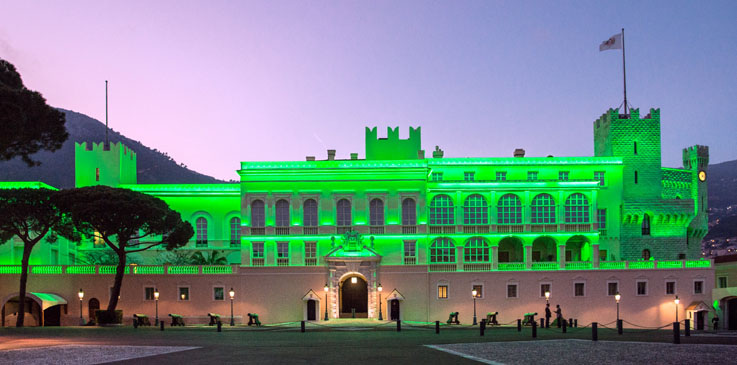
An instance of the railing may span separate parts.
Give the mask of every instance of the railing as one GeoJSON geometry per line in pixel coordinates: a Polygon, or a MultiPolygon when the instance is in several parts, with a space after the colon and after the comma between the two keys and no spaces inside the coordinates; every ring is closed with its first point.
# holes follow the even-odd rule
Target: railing
{"type": "Polygon", "coordinates": [[[451,234],[455,233],[455,227],[456,226],[453,225],[449,226],[430,226],[429,229],[430,234],[451,234]]]}
{"type": "Polygon", "coordinates": [[[490,271],[491,269],[491,263],[464,263],[463,266],[463,271],[468,272],[479,272],[490,271]]]}
{"type": "Polygon", "coordinates": [[[199,266],[191,265],[188,265],[184,266],[168,266],[167,269],[167,274],[198,274],[200,273],[199,266]]]}
{"type": "Polygon", "coordinates": [[[232,240],[231,242],[230,240],[230,247],[232,248],[236,248],[241,246],[241,245],[240,241],[236,240],[232,240]]]}
{"type": "Polygon", "coordinates": [[[654,269],[655,267],[655,262],[653,261],[631,261],[633,262],[628,262],[628,268],[633,269],[654,269]]]}
{"type": "Polygon", "coordinates": [[[369,229],[369,233],[372,234],[384,234],[384,226],[370,226],[369,229]]]}
{"type": "Polygon", "coordinates": [[[411,226],[402,226],[402,233],[405,234],[416,234],[417,232],[417,227],[413,225],[409,225],[411,226]]]}
{"type": "MultiPolygon", "coordinates": [[[[164,274],[165,272],[164,266],[138,266],[138,265],[134,267],[133,272],[135,274],[164,274]]],[[[69,267],[68,269],[67,267],[67,273],[68,271],[69,267]]]]}
{"type": "Polygon", "coordinates": [[[290,228],[288,227],[276,227],[275,230],[275,234],[278,235],[289,235],[290,233],[290,228]]]}
{"type": "Polygon", "coordinates": [[[532,262],[532,270],[557,270],[559,267],[559,263],[554,261],[552,262],[532,262]]]}
{"type": "Polygon", "coordinates": [[[280,267],[289,266],[289,258],[277,258],[277,266],[282,266],[280,267]]]}
{"type": "MultiPolygon", "coordinates": [[[[101,274],[116,274],[117,266],[113,265],[106,265],[102,266],[98,266],[98,273],[101,274]]],[[[129,274],[130,270],[129,271],[129,266],[126,266],[124,270],[124,274],[129,274]]]]}
{"type": "Polygon", "coordinates": [[[599,268],[602,269],[608,270],[619,269],[626,269],[627,267],[627,262],[625,261],[601,261],[599,264],[599,268]]]}
{"type": "Polygon", "coordinates": [[[532,224],[530,228],[531,232],[557,232],[558,230],[558,225],[556,224],[532,224]]]}
{"type": "Polygon", "coordinates": [[[348,232],[352,231],[352,226],[337,226],[336,229],[336,234],[344,234],[348,232]]]}
{"type": "Polygon", "coordinates": [[[265,259],[263,258],[252,258],[252,266],[264,266],[265,264],[265,259]]]}
{"type": "Polygon", "coordinates": [[[205,274],[232,274],[233,272],[233,267],[229,265],[215,265],[211,266],[202,266],[202,273],[205,274]]]}
{"type": "Polygon", "coordinates": [[[524,262],[506,262],[502,263],[498,263],[498,270],[501,271],[522,271],[526,270],[526,263],[524,262]]]}
{"type": "Polygon", "coordinates": [[[303,227],[303,234],[306,235],[317,235],[318,233],[318,227],[303,227]]]}
{"type": "Polygon", "coordinates": [[[593,263],[589,261],[580,261],[576,262],[566,262],[566,266],[565,269],[568,270],[588,270],[592,268],[593,267],[593,263]]]}
{"type": "Polygon", "coordinates": [[[687,260],[685,263],[685,267],[688,268],[710,268],[712,267],[711,262],[710,260],[687,260]]]}
{"type": "MultiPolygon", "coordinates": [[[[144,275],[185,274],[233,274],[237,272],[237,268],[232,265],[155,265],[137,265],[133,264],[124,266],[124,274],[144,275]]],[[[39,275],[53,275],[58,274],[81,275],[114,275],[117,269],[117,265],[31,265],[29,268],[30,274],[39,275]]],[[[21,274],[21,265],[4,265],[0,267],[0,274],[21,274]]]]}
{"type": "Polygon", "coordinates": [[[417,260],[416,257],[412,256],[407,256],[405,257],[404,258],[404,265],[415,265],[417,260]]]}
{"type": "Polygon", "coordinates": [[[62,266],[31,266],[30,269],[31,274],[62,274],[62,266]]]}
{"type": "Polygon", "coordinates": [[[265,235],[265,228],[263,227],[258,227],[256,228],[250,228],[250,234],[253,235],[265,235]]]}
{"type": "Polygon", "coordinates": [[[446,263],[442,264],[430,264],[429,267],[429,271],[432,272],[452,272],[456,271],[457,267],[458,266],[454,263],[446,263]]]}
{"type": "Polygon", "coordinates": [[[467,225],[463,226],[463,233],[467,234],[484,233],[489,233],[489,226],[487,225],[467,225]]]}
{"type": "Polygon", "coordinates": [[[520,224],[514,224],[512,225],[507,224],[503,225],[497,225],[497,232],[502,233],[520,233],[524,232],[524,225],[520,224]]]}
{"type": "Polygon", "coordinates": [[[657,268],[663,268],[661,269],[670,268],[682,268],[684,264],[682,260],[660,260],[662,261],[657,261],[657,268]]]}
{"type": "Polygon", "coordinates": [[[65,272],[65,273],[70,274],[95,274],[96,267],[93,265],[88,265],[84,266],[67,266],[65,272]]]}
{"type": "Polygon", "coordinates": [[[563,231],[566,232],[587,232],[591,231],[591,224],[586,223],[588,224],[563,224],[563,231]]]}
{"type": "Polygon", "coordinates": [[[305,258],[305,265],[308,266],[317,266],[317,258],[313,258],[315,257],[311,258],[305,258]]]}

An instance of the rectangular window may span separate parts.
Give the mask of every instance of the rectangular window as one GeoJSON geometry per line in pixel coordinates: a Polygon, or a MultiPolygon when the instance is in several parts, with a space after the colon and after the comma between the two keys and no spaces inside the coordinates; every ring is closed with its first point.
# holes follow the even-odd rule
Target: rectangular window
{"type": "Polygon", "coordinates": [[[619,292],[618,287],[618,282],[608,282],[607,285],[607,295],[610,296],[614,296],[619,292]]]}
{"type": "Polygon", "coordinates": [[[597,216],[598,228],[600,231],[606,229],[606,209],[597,209],[597,216]]]}
{"type": "Polygon", "coordinates": [[[668,281],[664,284],[666,284],[666,288],[665,293],[667,295],[675,295],[676,291],[676,282],[674,281],[668,281]]]}
{"type": "Polygon", "coordinates": [[[527,180],[530,181],[534,181],[538,180],[538,171],[528,171],[527,174],[527,180]]]}
{"type": "Polygon", "coordinates": [[[464,172],[464,181],[474,181],[475,176],[475,172],[464,172]]]}
{"type": "Polygon", "coordinates": [[[443,179],[443,173],[441,172],[433,172],[431,175],[431,181],[435,182],[442,181],[443,179]]]}
{"type": "Polygon", "coordinates": [[[578,283],[574,283],[574,296],[578,297],[582,297],[585,296],[585,283],[581,282],[576,282],[578,283]]]}
{"type": "Polygon", "coordinates": [[[507,298],[517,298],[517,284],[507,284],[507,298]]]}
{"type": "Polygon", "coordinates": [[[703,294],[704,281],[700,280],[696,281],[694,281],[694,294],[703,294]]]}
{"type": "Polygon", "coordinates": [[[717,280],[717,287],[720,288],[727,288],[728,286],[728,281],[727,276],[719,276],[717,280]]]}
{"type": "Polygon", "coordinates": [[[636,295],[639,296],[645,296],[648,294],[647,281],[637,281],[636,284],[636,290],[637,288],[636,295]]]}
{"type": "Polygon", "coordinates": [[[496,180],[499,181],[506,181],[506,171],[497,171],[496,174],[496,180]]]}
{"type": "Polygon", "coordinates": [[[448,285],[438,285],[438,299],[447,299],[448,297],[448,285]]]}
{"type": "Polygon", "coordinates": [[[598,180],[600,186],[605,186],[605,171],[595,171],[594,174],[594,180],[598,180]]]}
{"type": "Polygon", "coordinates": [[[99,183],[100,179],[100,173],[99,168],[96,168],[95,175],[96,173],[96,181],[98,181],[99,183]]]}
{"type": "Polygon", "coordinates": [[[144,290],[144,297],[146,301],[151,301],[155,300],[155,298],[154,294],[155,288],[153,287],[145,287],[144,290]]]}
{"type": "Polygon", "coordinates": [[[178,300],[183,301],[189,301],[190,297],[190,294],[189,287],[178,287],[178,294],[179,292],[178,300]]]}
{"type": "Polygon", "coordinates": [[[634,183],[637,184],[638,182],[638,172],[636,171],[634,171],[634,183]]]}
{"type": "Polygon", "coordinates": [[[316,242],[305,242],[305,258],[316,258],[316,242]]]}
{"type": "Polygon", "coordinates": [[[253,242],[252,244],[252,248],[253,258],[264,258],[264,242],[253,242]]]}
{"type": "Polygon", "coordinates": [[[543,283],[545,284],[540,284],[540,297],[543,298],[545,297],[545,293],[547,292],[551,292],[551,284],[549,283],[543,283]]]}
{"type": "Polygon", "coordinates": [[[416,241],[404,241],[404,257],[416,257],[416,241]]]}
{"type": "Polygon", "coordinates": [[[277,258],[289,258],[289,243],[287,242],[277,242],[277,258]]]}
{"type": "Polygon", "coordinates": [[[483,285],[477,284],[472,286],[472,290],[475,290],[476,292],[476,298],[483,298],[483,285]]]}
{"type": "Polygon", "coordinates": [[[213,300],[218,301],[223,301],[224,299],[224,287],[214,287],[213,290],[213,300]]]}
{"type": "Polygon", "coordinates": [[[569,171],[559,171],[559,180],[562,181],[568,181],[569,179],[569,171]]]}

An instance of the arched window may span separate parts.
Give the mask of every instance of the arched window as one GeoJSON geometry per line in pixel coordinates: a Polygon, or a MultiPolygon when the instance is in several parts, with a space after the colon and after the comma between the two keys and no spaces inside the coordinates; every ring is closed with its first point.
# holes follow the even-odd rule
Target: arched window
{"type": "Polygon", "coordinates": [[[240,227],[241,223],[240,218],[236,217],[230,219],[230,242],[231,246],[240,246],[240,236],[241,238],[240,227]]]}
{"type": "Polygon", "coordinates": [[[411,225],[416,225],[416,203],[414,199],[410,198],[405,198],[402,202],[402,225],[410,226],[411,225]]]}
{"type": "Polygon", "coordinates": [[[587,199],[585,195],[578,193],[570,195],[566,200],[565,205],[565,223],[589,223],[589,204],[587,199]]]}
{"type": "Polygon", "coordinates": [[[207,246],[208,242],[208,231],[207,233],[208,227],[207,221],[204,217],[200,217],[196,219],[196,246],[207,246]]]}
{"type": "Polygon", "coordinates": [[[454,208],[452,199],[446,195],[437,195],[432,200],[430,206],[430,225],[454,225],[454,208]]]}
{"type": "Polygon", "coordinates": [[[650,220],[649,215],[645,214],[643,218],[642,225],[642,235],[645,236],[649,236],[650,234],[650,220]]]}
{"type": "Polygon", "coordinates": [[[554,198],[549,194],[538,194],[532,201],[531,205],[532,223],[535,224],[556,224],[556,207],[554,198]]]}
{"type": "Polygon", "coordinates": [[[380,199],[377,198],[370,201],[370,226],[384,226],[384,202],[380,199]]]}
{"type": "Polygon", "coordinates": [[[642,252],[642,259],[645,260],[649,260],[651,258],[651,254],[649,249],[644,249],[642,252]]]}
{"type": "Polygon", "coordinates": [[[318,224],[318,215],[317,202],[313,199],[306,199],[303,204],[303,225],[306,227],[316,227],[318,224]]]}
{"type": "Polygon", "coordinates": [[[467,241],[464,247],[464,257],[465,261],[470,263],[475,262],[489,262],[489,245],[484,239],[476,237],[477,238],[472,238],[467,241]]]}
{"type": "Polygon", "coordinates": [[[451,263],[455,262],[455,247],[453,243],[450,239],[446,238],[439,238],[434,240],[430,247],[430,263],[451,263]]]}
{"type": "Polygon", "coordinates": [[[340,199],[337,203],[337,226],[349,226],[352,224],[351,215],[351,204],[349,200],[345,199],[340,199]]]}
{"type": "Polygon", "coordinates": [[[464,208],[464,225],[488,225],[488,205],[484,197],[478,194],[474,194],[465,199],[463,210],[464,208]]]}
{"type": "Polygon", "coordinates": [[[516,195],[512,194],[506,194],[499,199],[498,204],[498,224],[522,224],[522,207],[520,199],[516,195]]]}
{"type": "Polygon", "coordinates": [[[251,228],[260,228],[265,227],[265,217],[264,202],[261,200],[256,200],[251,203],[251,228]]]}
{"type": "Polygon", "coordinates": [[[276,202],[276,218],[275,222],[277,227],[288,227],[290,223],[290,210],[289,201],[281,199],[276,202]]]}

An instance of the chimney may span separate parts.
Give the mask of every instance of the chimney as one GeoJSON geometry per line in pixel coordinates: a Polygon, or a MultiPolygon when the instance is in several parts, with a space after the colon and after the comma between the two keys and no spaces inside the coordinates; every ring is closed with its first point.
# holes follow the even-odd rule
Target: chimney
{"type": "Polygon", "coordinates": [[[351,153],[350,156],[351,160],[358,160],[358,153],[351,153]]]}
{"type": "Polygon", "coordinates": [[[418,150],[418,159],[425,159],[425,150],[418,150]]]}
{"type": "Polygon", "coordinates": [[[306,156],[306,161],[315,161],[315,156],[306,156]]]}
{"type": "Polygon", "coordinates": [[[521,148],[516,148],[514,152],[514,157],[524,157],[525,155],[525,150],[521,148]]]}
{"type": "Polygon", "coordinates": [[[327,159],[328,161],[332,161],[335,160],[336,150],[332,149],[328,149],[330,150],[327,150],[327,159]]]}
{"type": "Polygon", "coordinates": [[[435,150],[433,152],[433,158],[443,158],[444,154],[444,151],[439,148],[439,146],[435,146],[435,150]]]}

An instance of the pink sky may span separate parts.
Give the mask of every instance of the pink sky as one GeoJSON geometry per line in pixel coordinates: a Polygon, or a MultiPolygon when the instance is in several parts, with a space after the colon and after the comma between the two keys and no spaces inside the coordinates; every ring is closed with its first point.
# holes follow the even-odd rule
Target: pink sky
{"type": "Polygon", "coordinates": [[[619,2],[612,4],[483,1],[479,2],[346,1],[328,2],[272,1],[0,1],[0,56],[15,64],[29,88],[40,91],[52,105],[80,112],[104,121],[104,79],[110,81],[110,126],[124,135],[165,152],[194,170],[223,179],[237,179],[235,172],[242,160],[302,160],[306,154],[325,158],[325,148],[337,148],[339,159],[364,150],[364,126],[379,126],[381,136],[388,125],[401,127],[400,136],[406,137],[408,126],[423,126],[423,147],[429,151],[439,144],[449,157],[476,156],[510,156],[515,148],[525,148],[530,156],[593,155],[591,123],[609,108],[621,104],[621,55],[618,51],[598,52],[599,43],[626,27],[629,101],[639,108],[662,107],[663,163],[670,166],[680,165],[680,149],[691,144],[710,144],[713,163],[737,158],[735,108],[737,97],[737,2],[685,2],[674,6],[671,2],[619,2]]]}

